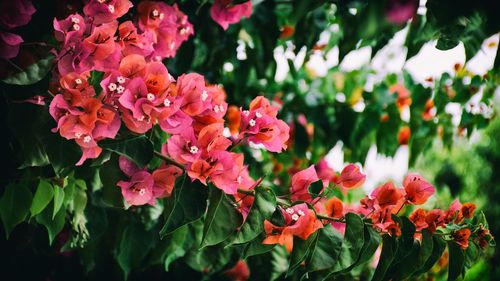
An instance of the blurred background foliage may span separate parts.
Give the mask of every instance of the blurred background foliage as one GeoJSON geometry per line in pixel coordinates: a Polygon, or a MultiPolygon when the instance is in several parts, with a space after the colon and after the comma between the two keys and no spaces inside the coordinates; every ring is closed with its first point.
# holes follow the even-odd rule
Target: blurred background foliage
{"type": "MultiPolygon", "coordinates": [[[[266,175],[264,183],[279,193],[287,191],[290,173],[319,161],[340,141],[343,145],[345,161],[364,163],[369,149],[375,144],[378,153],[392,157],[400,147],[408,144],[410,169],[420,171],[436,185],[440,199],[435,204],[445,207],[455,198],[465,201],[474,201],[487,215],[493,235],[498,236],[500,177],[495,171],[500,165],[500,126],[494,101],[500,82],[500,55],[496,56],[492,70],[483,75],[474,74],[462,65],[457,65],[454,72],[419,82],[406,71],[379,75],[368,65],[348,72],[336,65],[320,75],[306,63],[314,56],[326,57],[335,49],[340,63],[352,51],[368,46],[373,57],[401,30],[407,30],[404,42],[407,61],[416,55],[426,42],[435,41],[437,49],[446,50],[463,43],[467,61],[479,52],[485,39],[500,31],[499,1],[435,0],[424,1],[360,0],[254,0],[252,16],[224,31],[209,17],[210,0],[165,1],[178,4],[195,28],[195,36],[185,43],[174,58],[163,61],[174,78],[185,72],[200,72],[212,83],[224,85],[230,104],[245,107],[256,95],[263,95],[283,105],[279,115],[293,126],[288,152],[275,155],[244,147],[240,147],[254,177],[266,175]],[[406,5],[418,12],[411,21],[396,22],[389,15],[397,4],[406,5]],[[280,79],[276,79],[279,66],[276,57],[280,50],[294,56],[285,56],[289,71],[280,79]],[[457,108],[452,115],[447,107],[450,103],[457,108]],[[318,44],[323,33],[328,39],[318,44]]],[[[54,186],[71,184],[77,192],[67,199],[72,220],[64,226],[64,216],[57,227],[41,220],[50,233],[61,233],[52,245],[47,244],[47,230],[30,221],[15,227],[8,241],[1,235],[2,264],[6,271],[20,273],[17,279],[45,280],[48,275],[52,280],[121,279],[128,273],[131,280],[226,278],[222,273],[237,261],[243,249],[213,249],[212,256],[194,250],[196,229],[203,226],[199,219],[160,242],[157,236],[162,224],[162,206],[137,208],[132,212],[124,210],[120,192],[114,184],[121,176],[114,159],[107,154],[78,168],[72,168],[80,153],[77,146],[49,132],[53,125],[46,108],[17,102],[38,95],[45,95],[51,77],[40,77],[40,81],[32,85],[16,86],[1,82],[0,123],[9,132],[2,139],[2,189],[13,182],[30,192],[36,189],[39,178],[51,179],[54,186]],[[85,244],[85,248],[61,254],[62,242],[67,240],[85,244]],[[83,230],[79,214],[74,204],[85,204],[83,230]],[[115,164],[102,166],[105,161],[115,164]],[[67,183],[57,182],[64,177],[67,183]]],[[[34,0],[38,11],[30,24],[18,31],[27,42],[52,42],[52,19],[82,8],[82,1],[34,0]]],[[[288,264],[287,252],[278,247],[264,254],[247,258],[253,274],[265,280],[284,279],[288,264]]],[[[465,276],[470,280],[500,280],[499,256],[492,251],[465,276]]],[[[35,45],[22,47],[21,54],[37,60],[46,56],[49,48],[35,45]]],[[[373,269],[360,266],[339,280],[365,280],[373,269]]],[[[428,277],[445,278],[446,259],[430,273],[428,277]]],[[[6,77],[16,70],[7,62],[1,61],[1,76],[6,77]]],[[[353,202],[363,195],[361,190],[343,199],[353,202]]],[[[166,136],[154,130],[152,137],[164,140],[166,136]]],[[[12,62],[22,67],[21,58],[12,62]]]]}

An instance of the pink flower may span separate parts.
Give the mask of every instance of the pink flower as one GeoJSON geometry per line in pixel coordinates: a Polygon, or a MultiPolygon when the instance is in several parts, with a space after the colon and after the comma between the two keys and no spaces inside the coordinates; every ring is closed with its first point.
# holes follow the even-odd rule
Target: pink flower
{"type": "Polygon", "coordinates": [[[192,163],[196,160],[200,158],[202,151],[194,134],[193,130],[187,129],[179,133],[172,136],[167,140],[166,148],[168,155],[178,162],[182,164],[187,164],[192,163]]]}
{"type": "Polygon", "coordinates": [[[160,60],[166,57],[171,57],[175,56],[177,50],[183,42],[187,40],[194,32],[193,26],[188,21],[187,16],[178,9],[177,5],[170,6],[162,2],[150,1],[143,1],[138,5],[139,19],[139,27],[145,31],[152,32],[154,45],[154,53],[151,55],[153,59],[160,60]]]}
{"type": "Polygon", "coordinates": [[[325,159],[321,159],[315,166],[315,169],[317,172],[319,178],[322,179],[325,184],[328,184],[329,182],[334,180],[336,176],[336,172],[330,167],[325,159]]]}
{"type": "Polygon", "coordinates": [[[71,14],[66,19],[58,21],[55,17],[53,21],[54,33],[55,37],[58,41],[66,43],[72,40],[81,40],[86,29],[85,20],[81,15],[77,14],[71,14]]]}
{"type": "Polygon", "coordinates": [[[88,0],[83,9],[85,15],[94,19],[94,24],[98,24],[110,22],[119,18],[126,14],[131,7],[133,6],[131,2],[127,0],[105,0],[107,1],[99,0],[88,0]]]}
{"type": "Polygon", "coordinates": [[[284,122],[276,118],[278,109],[277,107],[271,106],[269,101],[260,95],[251,102],[249,110],[245,110],[241,111],[240,133],[239,138],[248,137],[248,140],[256,144],[262,144],[268,150],[272,152],[280,152],[287,147],[286,142],[289,137],[289,126],[284,122]]]}
{"type": "Polygon", "coordinates": [[[10,59],[15,57],[18,55],[21,43],[24,42],[21,36],[12,33],[1,31],[0,32],[0,58],[6,59],[10,59]]]}
{"type": "Polygon", "coordinates": [[[114,40],[114,35],[117,29],[118,25],[118,21],[111,21],[113,22],[103,24],[95,28],[90,36],[86,38],[83,42],[84,50],[97,60],[102,60],[106,58],[110,55],[115,52],[116,44],[114,40]]]}
{"type": "Polygon", "coordinates": [[[122,113],[122,118],[124,122],[128,129],[134,132],[142,134],[149,130],[153,125],[150,119],[150,116],[145,115],[144,111],[142,109],[142,105],[148,102],[148,95],[147,88],[142,78],[137,77],[131,80],[128,84],[126,89],[123,93],[118,100],[121,106],[120,110],[122,113]]]}
{"type": "Polygon", "coordinates": [[[182,174],[182,170],[177,167],[163,164],[151,174],[144,169],[139,169],[133,162],[122,156],[119,159],[119,164],[120,168],[130,179],[130,181],[120,181],[116,184],[122,189],[122,195],[129,205],[142,205],[146,204],[155,205],[155,198],[160,198],[170,196],[174,187],[177,177],[182,174]]]}
{"type": "Polygon", "coordinates": [[[404,24],[416,14],[419,3],[419,1],[415,0],[389,0],[386,4],[386,10],[385,14],[388,21],[395,24],[404,24]]]}
{"type": "Polygon", "coordinates": [[[154,51],[153,44],[153,34],[149,32],[144,32],[139,34],[134,24],[130,21],[127,21],[120,24],[118,28],[119,32],[119,43],[122,50],[124,56],[132,54],[137,54],[146,57],[150,55],[154,51]]]}
{"type": "Polygon", "coordinates": [[[309,186],[314,182],[318,181],[319,179],[313,164],[308,168],[303,170],[296,173],[292,176],[292,180],[290,192],[293,200],[298,201],[296,200],[309,201],[312,199],[308,191],[309,186]]]}
{"type": "Polygon", "coordinates": [[[238,23],[242,17],[249,17],[252,12],[252,6],[251,1],[249,1],[239,4],[234,5],[232,0],[215,0],[210,10],[210,14],[213,20],[219,24],[226,31],[230,24],[238,23]]]}
{"type": "Polygon", "coordinates": [[[343,169],[339,177],[337,178],[336,183],[337,184],[343,188],[356,188],[360,186],[365,182],[366,177],[367,176],[362,173],[361,172],[359,166],[358,166],[354,164],[350,163],[343,169]]]}
{"type": "Polygon", "coordinates": [[[412,174],[408,174],[403,183],[404,188],[406,192],[405,197],[408,203],[417,205],[424,204],[428,199],[431,196],[436,192],[433,186],[418,175],[412,174]]]}
{"type": "Polygon", "coordinates": [[[11,29],[28,24],[36,10],[33,5],[31,0],[8,0],[6,1],[1,1],[0,6],[0,26],[1,26],[7,29],[11,29]]]}
{"type": "Polygon", "coordinates": [[[61,51],[57,54],[56,60],[58,63],[58,71],[60,75],[64,75],[73,72],[80,73],[91,70],[92,65],[86,62],[87,57],[88,59],[89,53],[84,49],[82,41],[76,40],[71,40],[65,44],[61,51]]]}
{"type": "Polygon", "coordinates": [[[211,108],[211,96],[206,87],[204,78],[202,75],[195,73],[190,73],[188,74],[184,74],[179,77],[177,81],[177,92],[178,96],[182,99],[181,107],[182,111],[191,116],[195,116],[201,114],[206,110],[211,108]]]}
{"type": "Polygon", "coordinates": [[[217,161],[216,164],[220,165],[220,168],[215,171],[210,177],[216,187],[222,190],[227,194],[236,194],[241,180],[240,175],[244,169],[243,162],[243,154],[239,154],[225,151],[219,151],[213,154],[213,158],[217,161]]]}

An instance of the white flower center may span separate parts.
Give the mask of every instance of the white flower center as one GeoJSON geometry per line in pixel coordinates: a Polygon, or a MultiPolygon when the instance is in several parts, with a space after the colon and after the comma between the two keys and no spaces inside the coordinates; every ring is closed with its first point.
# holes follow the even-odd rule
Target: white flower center
{"type": "Polygon", "coordinates": [[[155,95],[151,93],[149,93],[147,94],[147,98],[149,101],[153,101],[155,99],[155,95]]]}
{"type": "Polygon", "coordinates": [[[118,93],[123,93],[125,89],[124,87],[120,85],[121,86],[118,86],[116,90],[117,90],[118,93]]]}
{"type": "Polygon", "coordinates": [[[298,212],[297,212],[300,216],[304,216],[305,215],[303,211],[302,210],[298,210],[298,212]]]}
{"type": "Polygon", "coordinates": [[[146,192],[144,188],[143,188],[139,190],[139,195],[143,196],[144,194],[145,196],[145,192],[146,192]]]}
{"type": "Polygon", "coordinates": [[[159,18],[161,20],[165,19],[164,18],[164,13],[160,13],[159,18]]]}
{"type": "Polygon", "coordinates": [[[81,28],[80,27],[78,24],[74,24],[73,27],[74,30],[77,31],[81,28]]]}
{"type": "Polygon", "coordinates": [[[156,17],[159,15],[159,11],[156,9],[155,8],[152,12],[152,14],[155,18],[156,17]]]}
{"type": "Polygon", "coordinates": [[[169,107],[171,104],[170,100],[166,99],[164,101],[164,105],[165,107],[169,107]]]}
{"type": "Polygon", "coordinates": [[[144,114],[143,116],[142,116],[136,119],[139,121],[143,121],[145,118],[144,114]]]}
{"type": "Polygon", "coordinates": [[[80,19],[76,17],[72,17],[71,20],[73,23],[79,23],[80,21],[80,19]]]}
{"type": "Polygon", "coordinates": [[[196,146],[191,146],[190,149],[190,153],[195,154],[198,152],[198,147],[196,146]]]}
{"type": "Polygon", "coordinates": [[[82,84],[82,80],[80,78],[76,78],[78,79],[75,79],[75,83],[79,85],[82,84]]]}
{"type": "Polygon", "coordinates": [[[202,95],[201,93],[201,97],[202,101],[206,101],[207,97],[208,99],[208,94],[206,90],[203,90],[202,95]]]}
{"type": "Polygon", "coordinates": [[[108,5],[108,10],[112,13],[116,12],[115,11],[115,7],[112,5],[108,5]]]}
{"type": "Polygon", "coordinates": [[[285,211],[289,214],[293,214],[294,212],[295,211],[291,208],[287,208],[285,211]]]}
{"type": "Polygon", "coordinates": [[[115,83],[111,83],[108,85],[108,89],[111,91],[115,91],[117,89],[117,85],[115,83]]]}
{"type": "Polygon", "coordinates": [[[83,140],[84,143],[88,143],[92,140],[91,136],[88,136],[88,135],[84,137],[83,140]]]}
{"type": "Polygon", "coordinates": [[[75,135],[76,138],[80,138],[82,135],[82,133],[78,132],[76,132],[75,135]]]}
{"type": "Polygon", "coordinates": [[[263,115],[259,112],[256,112],[255,116],[257,117],[255,118],[261,118],[262,116],[263,115]]]}
{"type": "Polygon", "coordinates": [[[297,221],[299,219],[299,215],[295,214],[292,215],[292,220],[297,221]]]}
{"type": "Polygon", "coordinates": [[[252,127],[256,125],[256,121],[253,119],[252,118],[249,122],[249,125],[252,127]]]}
{"type": "Polygon", "coordinates": [[[243,113],[245,116],[249,116],[250,112],[248,110],[244,110],[243,113]]]}
{"type": "Polygon", "coordinates": [[[124,78],[126,77],[120,76],[117,77],[117,82],[121,84],[125,83],[126,79],[124,78]]]}

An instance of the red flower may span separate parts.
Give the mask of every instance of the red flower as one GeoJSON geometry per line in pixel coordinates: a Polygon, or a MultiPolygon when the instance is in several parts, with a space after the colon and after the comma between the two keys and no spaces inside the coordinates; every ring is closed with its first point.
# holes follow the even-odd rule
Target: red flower
{"type": "Polygon", "coordinates": [[[235,281],[244,281],[248,280],[250,276],[250,272],[249,268],[247,264],[244,260],[239,260],[234,267],[225,272],[224,275],[228,277],[230,280],[235,281]]]}
{"type": "Polygon", "coordinates": [[[461,212],[463,216],[464,217],[468,219],[472,218],[474,216],[474,212],[476,208],[476,206],[474,203],[468,202],[466,203],[464,203],[461,208],[461,212]]]}
{"type": "Polygon", "coordinates": [[[453,232],[452,235],[451,235],[454,240],[460,247],[460,248],[464,250],[468,248],[468,240],[471,234],[471,232],[469,229],[465,228],[466,229],[461,229],[453,232]]]}
{"type": "Polygon", "coordinates": [[[433,186],[418,175],[414,174],[408,174],[403,183],[404,188],[406,192],[405,198],[408,202],[412,204],[419,205],[425,203],[429,197],[435,193],[435,190],[433,186]]]}
{"type": "Polygon", "coordinates": [[[443,227],[445,226],[445,222],[446,214],[443,210],[437,209],[435,209],[428,212],[426,218],[426,222],[428,225],[428,230],[431,232],[435,232],[438,226],[439,227],[443,227]]]}
{"type": "Polygon", "coordinates": [[[400,189],[396,188],[392,182],[387,182],[387,183],[377,188],[373,191],[371,195],[374,199],[374,205],[375,209],[382,209],[395,206],[401,203],[401,199],[404,197],[400,189]]]}
{"type": "Polygon", "coordinates": [[[327,201],[325,206],[327,215],[334,218],[339,218],[343,217],[343,204],[341,200],[334,196],[327,201]]]}
{"type": "Polygon", "coordinates": [[[427,212],[423,209],[420,208],[415,210],[410,214],[409,219],[409,220],[413,222],[415,226],[417,231],[420,231],[428,227],[428,223],[426,222],[427,212]]]}

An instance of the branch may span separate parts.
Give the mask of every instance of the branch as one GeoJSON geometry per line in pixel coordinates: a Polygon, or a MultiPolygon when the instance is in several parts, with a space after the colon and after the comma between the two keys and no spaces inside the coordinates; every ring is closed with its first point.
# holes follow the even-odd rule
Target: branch
{"type": "Polygon", "coordinates": [[[160,158],[167,163],[174,165],[182,169],[183,170],[185,170],[185,166],[166,156],[157,151],[154,151],[154,155],[160,158]]]}

